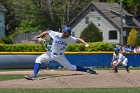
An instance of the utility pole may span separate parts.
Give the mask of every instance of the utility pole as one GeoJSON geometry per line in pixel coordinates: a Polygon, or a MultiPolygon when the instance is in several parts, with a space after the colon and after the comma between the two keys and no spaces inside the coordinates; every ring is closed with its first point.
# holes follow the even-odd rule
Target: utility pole
{"type": "Polygon", "coordinates": [[[123,8],[122,1],[124,0],[120,0],[120,13],[121,17],[120,22],[121,22],[120,31],[120,43],[123,44],[124,43],[123,40],[123,8]]]}

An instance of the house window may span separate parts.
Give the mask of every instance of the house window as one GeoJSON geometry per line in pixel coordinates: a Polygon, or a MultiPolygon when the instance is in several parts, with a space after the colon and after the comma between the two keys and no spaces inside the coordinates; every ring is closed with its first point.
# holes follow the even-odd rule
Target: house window
{"type": "Polygon", "coordinates": [[[97,17],[97,26],[100,26],[101,22],[101,17],[97,17]]]}
{"type": "Polygon", "coordinates": [[[133,24],[132,19],[132,17],[128,16],[125,17],[126,24],[131,25],[133,24]]]}
{"type": "Polygon", "coordinates": [[[89,17],[86,17],[85,20],[85,24],[89,24],[89,17]]]}
{"type": "Polygon", "coordinates": [[[75,36],[75,32],[72,32],[72,36],[75,36]]]}
{"type": "Polygon", "coordinates": [[[113,30],[109,31],[109,39],[117,39],[117,31],[113,30]]]}
{"type": "Polygon", "coordinates": [[[91,12],[94,12],[94,9],[91,9],[91,12]]]}
{"type": "Polygon", "coordinates": [[[101,17],[97,17],[97,22],[101,22],[101,17]]]}

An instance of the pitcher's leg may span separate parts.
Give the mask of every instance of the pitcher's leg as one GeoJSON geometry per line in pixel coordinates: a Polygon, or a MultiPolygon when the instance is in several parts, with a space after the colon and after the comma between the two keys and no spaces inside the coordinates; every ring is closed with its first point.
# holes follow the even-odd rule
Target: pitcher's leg
{"type": "Polygon", "coordinates": [[[93,70],[89,68],[85,68],[78,66],[73,65],[64,57],[66,56],[62,56],[62,57],[55,59],[55,60],[63,66],[67,68],[68,70],[72,70],[86,72],[92,74],[96,74],[96,71],[93,70]]]}
{"type": "Polygon", "coordinates": [[[33,75],[27,76],[23,77],[28,80],[32,80],[36,78],[40,69],[42,61],[43,62],[45,62],[49,60],[49,56],[47,54],[44,54],[40,55],[40,56],[36,58],[34,66],[34,68],[33,72],[34,70],[33,75]]]}
{"type": "Polygon", "coordinates": [[[35,63],[34,66],[34,75],[32,76],[37,77],[37,75],[40,69],[41,63],[35,63]]]}

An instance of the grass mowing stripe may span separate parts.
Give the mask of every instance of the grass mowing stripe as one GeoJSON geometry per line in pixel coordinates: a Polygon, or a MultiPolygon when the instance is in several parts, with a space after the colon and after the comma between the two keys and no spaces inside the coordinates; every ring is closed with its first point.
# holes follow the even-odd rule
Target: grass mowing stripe
{"type": "Polygon", "coordinates": [[[0,93],[140,93],[140,88],[89,88],[91,89],[85,88],[81,89],[77,88],[79,89],[75,88],[72,88],[68,89],[0,89],[0,93]]]}
{"type": "Polygon", "coordinates": [[[19,79],[23,78],[23,75],[17,74],[11,75],[13,74],[9,75],[5,74],[7,75],[0,75],[0,81],[8,80],[19,79]]]}
{"type": "MultiPolygon", "coordinates": [[[[0,75],[0,81],[10,80],[19,79],[23,79],[24,77],[24,75],[20,74],[12,74],[14,75],[10,74],[11,75],[7,74],[5,75],[4,73],[4,75],[0,75]]],[[[38,77],[49,76],[51,75],[49,74],[42,74],[38,75],[38,77]]]]}

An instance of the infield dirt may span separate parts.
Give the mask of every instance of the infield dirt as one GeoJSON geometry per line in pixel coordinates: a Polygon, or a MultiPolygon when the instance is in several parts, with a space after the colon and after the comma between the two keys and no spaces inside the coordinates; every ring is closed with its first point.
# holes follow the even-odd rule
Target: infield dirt
{"type": "MultiPolygon", "coordinates": [[[[136,87],[140,87],[140,80],[139,75],[140,77],[140,71],[138,70],[131,70],[130,73],[128,73],[124,70],[119,70],[119,73],[112,73],[111,71],[107,70],[98,70],[96,71],[100,74],[95,75],[93,74],[89,74],[84,72],[70,71],[61,71],[53,70],[55,71],[49,70],[42,70],[38,73],[41,74],[47,74],[43,77],[39,77],[35,80],[27,80],[23,78],[23,79],[10,80],[4,81],[0,81],[0,88],[121,88],[136,87]],[[47,76],[48,73],[50,75],[48,76],[47,76]]],[[[23,74],[23,76],[25,75],[32,74],[32,71],[6,71],[5,73],[3,70],[0,74],[23,74]]]]}

